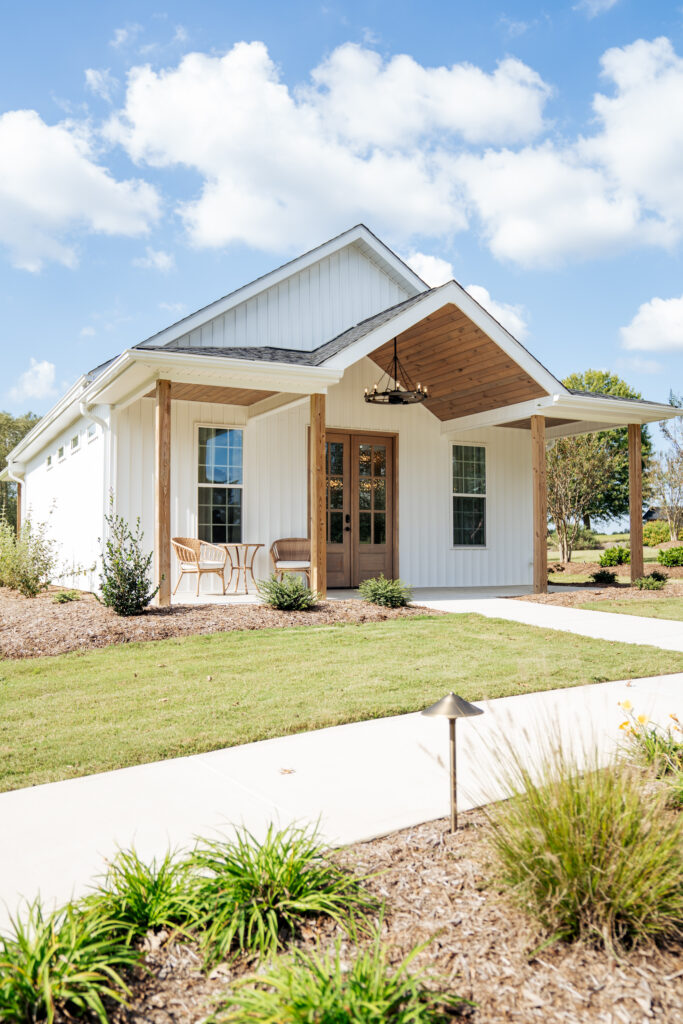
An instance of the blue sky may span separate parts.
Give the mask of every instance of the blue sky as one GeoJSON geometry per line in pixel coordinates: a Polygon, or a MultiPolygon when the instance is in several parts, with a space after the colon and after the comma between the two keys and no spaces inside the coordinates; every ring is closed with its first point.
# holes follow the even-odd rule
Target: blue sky
{"type": "Polygon", "coordinates": [[[670,388],[683,391],[683,10],[678,3],[600,0],[539,4],[517,2],[254,4],[195,3],[0,4],[0,302],[3,313],[0,409],[44,412],[79,374],[186,314],[361,220],[435,283],[452,274],[503,319],[557,376],[591,367],[615,369],[649,398],[666,401],[670,388]]]}

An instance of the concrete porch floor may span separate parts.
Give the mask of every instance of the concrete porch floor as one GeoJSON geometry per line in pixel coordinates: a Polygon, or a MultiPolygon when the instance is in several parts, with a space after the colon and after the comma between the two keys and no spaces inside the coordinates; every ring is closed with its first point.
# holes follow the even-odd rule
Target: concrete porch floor
{"type": "MultiPolygon", "coordinates": [[[[466,601],[507,598],[520,596],[532,593],[532,585],[511,585],[496,587],[470,587],[414,588],[412,602],[418,604],[433,601],[466,601]]],[[[194,594],[179,594],[172,598],[172,605],[196,605],[207,604],[232,605],[255,604],[259,603],[259,596],[252,587],[248,594],[240,593],[219,594],[201,593],[198,597],[194,594]]],[[[361,600],[358,590],[353,589],[333,589],[327,591],[327,600],[361,600]]],[[[559,586],[549,585],[549,593],[564,592],[578,589],[587,590],[598,588],[559,586]]]]}

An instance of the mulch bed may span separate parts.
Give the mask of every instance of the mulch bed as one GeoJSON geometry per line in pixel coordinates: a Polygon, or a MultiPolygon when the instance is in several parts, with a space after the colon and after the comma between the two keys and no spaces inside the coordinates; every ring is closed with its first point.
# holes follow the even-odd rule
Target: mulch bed
{"type": "MultiPolygon", "coordinates": [[[[669,583],[660,591],[641,590],[627,585],[630,581],[630,566],[624,565],[609,568],[616,573],[618,586],[596,588],[594,584],[584,584],[574,583],[568,580],[566,584],[571,590],[546,594],[529,594],[511,599],[569,607],[580,605],[588,601],[641,600],[659,600],[671,597],[683,597],[683,567],[664,567],[647,563],[645,567],[645,576],[655,568],[669,575],[669,583]]],[[[559,563],[563,569],[550,573],[548,582],[552,585],[564,585],[563,574],[591,574],[601,568],[598,563],[559,563]]]]}
{"type": "MultiPolygon", "coordinates": [[[[478,810],[461,816],[461,829],[451,837],[444,819],[343,850],[334,856],[360,873],[381,872],[368,886],[388,902],[382,931],[397,963],[417,942],[430,942],[415,964],[431,969],[440,978],[440,987],[474,1001],[476,1008],[463,1008],[463,1017],[475,1024],[532,1024],[632,1024],[655,1021],[678,1024],[683,1021],[683,949],[645,949],[616,960],[604,952],[585,946],[556,943],[533,954],[543,941],[530,922],[490,886],[484,815],[478,810]]],[[[197,1024],[207,1016],[233,977],[244,973],[246,966],[222,967],[208,976],[202,973],[195,950],[172,944],[152,950],[147,957],[148,975],[139,973],[130,1007],[117,1009],[111,1018],[118,1024],[197,1024]]],[[[318,933],[323,944],[331,940],[329,927],[318,933]]],[[[305,942],[312,943],[317,936],[311,928],[305,942]]]]}
{"type": "Polygon", "coordinates": [[[379,622],[397,618],[440,613],[415,606],[398,609],[383,608],[360,601],[324,601],[308,612],[282,612],[260,605],[183,605],[166,608],[149,608],[141,615],[123,619],[101,604],[90,594],[84,594],[79,601],[56,605],[53,599],[56,588],[33,599],[28,599],[13,591],[0,587],[0,657],[19,659],[106,647],[113,644],[165,639],[171,637],[265,628],[379,622]]]}

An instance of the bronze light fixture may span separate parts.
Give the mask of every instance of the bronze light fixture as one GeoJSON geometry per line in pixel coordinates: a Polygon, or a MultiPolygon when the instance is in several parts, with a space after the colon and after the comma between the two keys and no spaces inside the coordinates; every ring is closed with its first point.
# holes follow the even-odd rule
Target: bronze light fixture
{"type": "Polygon", "coordinates": [[[379,381],[373,385],[372,389],[365,388],[364,398],[366,402],[378,404],[399,405],[405,405],[423,402],[428,398],[428,389],[420,383],[415,386],[398,357],[397,352],[397,338],[393,340],[393,357],[379,381]],[[384,388],[380,386],[385,383],[384,388]]]}
{"type": "Polygon", "coordinates": [[[456,722],[458,718],[478,716],[484,713],[483,709],[477,707],[451,691],[451,692],[433,705],[424,710],[422,715],[448,717],[449,724],[451,811],[450,820],[450,830],[453,834],[457,829],[457,783],[456,760],[456,722]]]}

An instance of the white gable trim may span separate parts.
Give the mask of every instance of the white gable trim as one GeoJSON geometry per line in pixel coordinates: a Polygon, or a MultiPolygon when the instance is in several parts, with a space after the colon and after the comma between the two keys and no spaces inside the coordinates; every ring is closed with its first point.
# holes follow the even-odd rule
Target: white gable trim
{"type": "Polygon", "coordinates": [[[416,301],[406,309],[382,324],[357,341],[328,359],[322,365],[331,368],[344,370],[388,341],[412,327],[427,316],[436,312],[447,304],[452,303],[458,308],[542,387],[551,393],[569,394],[568,390],[539,362],[490,314],[455,281],[451,281],[431,291],[420,300],[416,301]]]}
{"type": "Polygon", "coordinates": [[[149,345],[165,346],[199,328],[220,315],[297,274],[350,245],[355,244],[364,255],[405,288],[409,297],[429,289],[423,280],[364,225],[360,224],[248,284],[204,307],[165,329],[139,343],[138,348],[144,348],[149,345]]]}

